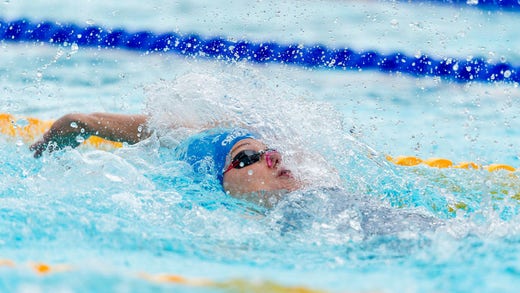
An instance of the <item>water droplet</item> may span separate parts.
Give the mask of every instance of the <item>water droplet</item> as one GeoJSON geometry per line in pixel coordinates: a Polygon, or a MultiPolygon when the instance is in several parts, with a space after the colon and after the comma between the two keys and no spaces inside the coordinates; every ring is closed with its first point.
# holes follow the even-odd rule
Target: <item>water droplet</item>
{"type": "Polygon", "coordinates": [[[112,174],[108,173],[104,174],[105,176],[105,177],[114,182],[122,182],[124,181],[122,177],[112,174]]]}
{"type": "Polygon", "coordinates": [[[75,122],[71,122],[70,125],[72,128],[78,128],[78,124],[75,122]]]}
{"type": "Polygon", "coordinates": [[[249,176],[252,176],[254,174],[253,170],[250,170],[247,172],[249,176]]]}
{"type": "Polygon", "coordinates": [[[505,78],[509,78],[511,75],[511,71],[509,70],[505,70],[503,74],[505,78]]]}
{"type": "Polygon", "coordinates": [[[58,49],[55,56],[53,60],[53,62],[55,62],[64,55],[65,52],[60,48],[58,48],[58,49]]]}
{"type": "Polygon", "coordinates": [[[85,139],[83,136],[79,135],[78,135],[75,140],[77,141],[75,142],[82,143],[86,140],[85,139]]]}
{"type": "Polygon", "coordinates": [[[239,165],[242,169],[245,165],[243,162],[240,162],[239,165]]]}
{"type": "Polygon", "coordinates": [[[72,54],[77,53],[78,49],[79,51],[79,47],[76,43],[72,43],[71,46],[71,51],[70,53],[72,54]]]}
{"type": "Polygon", "coordinates": [[[452,68],[453,68],[453,70],[457,71],[459,68],[459,66],[457,62],[456,64],[454,64],[452,68]]]}

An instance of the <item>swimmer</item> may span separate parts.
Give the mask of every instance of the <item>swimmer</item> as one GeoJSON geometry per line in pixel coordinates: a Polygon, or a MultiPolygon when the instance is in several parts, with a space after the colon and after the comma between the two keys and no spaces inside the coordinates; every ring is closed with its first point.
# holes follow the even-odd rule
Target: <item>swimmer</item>
{"type": "MultiPolygon", "coordinates": [[[[283,164],[281,154],[275,150],[269,148],[260,140],[258,136],[244,129],[238,128],[233,129],[213,128],[202,132],[189,138],[178,146],[175,151],[183,159],[199,170],[204,166],[218,179],[225,192],[236,197],[262,202],[267,205],[273,196],[278,198],[285,193],[299,189],[302,185],[283,164]],[[213,165],[208,168],[204,164],[211,158],[213,165]]],[[[108,140],[133,144],[137,143],[149,137],[153,131],[147,128],[147,115],[131,115],[104,113],[80,114],[73,113],[65,115],[54,122],[48,131],[44,133],[42,138],[30,146],[30,150],[34,152],[34,157],[39,158],[46,151],[50,152],[68,147],[76,148],[82,140],[94,135],[108,140]]]]}
{"type": "MultiPolygon", "coordinates": [[[[382,205],[378,200],[361,194],[350,194],[339,188],[309,188],[296,179],[291,172],[283,166],[281,154],[265,145],[257,135],[241,128],[212,128],[191,136],[177,145],[172,151],[173,155],[191,165],[196,172],[210,174],[217,180],[227,194],[245,200],[270,208],[276,207],[283,213],[282,224],[282,233],[297,229],[310,229],[314,222],[322,221],[324,211],[330,215],[337,215],[336,219],[347,219],[345,225],[338,225],[339,229],[349,235],[353,233],[368,238],[374,235],[386,235],[408,231],[416,232],[432,230],[443,225],[437,218],[412,210],[395,209],[382,205]],[[295,197],[287,201],[279,201],[288,193],[297,190],[302,192],[292,193],[295,197]]],[[[50,152],[68,147],[77,147],[83,139],[77,140],[78,136],[84,139],[94,135],[113,141],[135,144],[151,136],[153,132],[148,126],[148,115],[127,115],[103,113],[91,114],[68,114],[55,121],[41,139],[30,146],[36,158],[42,156],[45,151],[50,152]]]]}

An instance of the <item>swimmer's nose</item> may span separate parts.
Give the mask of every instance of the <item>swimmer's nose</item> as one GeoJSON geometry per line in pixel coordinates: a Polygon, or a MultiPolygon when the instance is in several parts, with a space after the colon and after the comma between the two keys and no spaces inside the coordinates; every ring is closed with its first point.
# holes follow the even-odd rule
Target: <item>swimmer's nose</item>
{"type": "Polygon", "coordinates": [[[282,158],[280,153],[275,150],[272,150],[265,153],[265,157],[267,165],[270,168],[275,168],[282,162],[282,158]]]}

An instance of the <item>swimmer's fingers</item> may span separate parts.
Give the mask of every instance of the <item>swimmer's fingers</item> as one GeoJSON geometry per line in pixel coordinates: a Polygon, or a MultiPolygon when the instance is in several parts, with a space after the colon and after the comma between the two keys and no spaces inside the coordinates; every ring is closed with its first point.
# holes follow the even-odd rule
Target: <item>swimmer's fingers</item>
{"type": "Polygon", "coordinates": [[[75,140],[67,140],[65,141],[61,138],[59,142],[54,140],[50,141],[40,141],[30,146],[30,150],[34,152],[33,157],[38,158],[42,156],[43,152],[47,151],[50,153],[64,148],[68,146],[69,146],[73,148],[77,147],[80,143],[75,140]]]}
{"type": "Polygon", "coordinates": [[[29,148],[29,150],[34,152],[34,157],[37,158],[41,157],[42,153],[47,149],[48,143],[47,143],[42,139],[32,144],[29,148]]]}
{"type": "Polygon", "coordinates": [[[34,157],[38,158],[42,156],[43,152],[47,151],[52,152],[63,148],[69,146],[74,148],[78,146],[80,143],[78,139],[78,134],[70,132],[69,133],[65,133],[61,131],[54,131],[51,127],[51,130],[47,131],[43,136],[43,138],[39,140],[30,146],[29,149],[34,152],[34,157]]]}
{"type": "Polygon", "coordinates": [[[74,148],[78,146],[84,139],[88,138],[89,134],[88,135],[85,127],[81,126],[81,115],[75,114],[67,114],[56,120],[51,126],[49,130],[44,133],[42,138],[30,146],[30,150],[34,152],[34,157],[38,158],[47,150],[51,152],[69,146],[74,148]]]}

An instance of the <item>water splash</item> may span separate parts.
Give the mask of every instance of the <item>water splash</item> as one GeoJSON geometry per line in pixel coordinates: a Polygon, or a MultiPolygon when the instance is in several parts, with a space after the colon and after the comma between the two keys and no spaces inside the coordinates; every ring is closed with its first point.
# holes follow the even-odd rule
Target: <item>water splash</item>
{"type": "MultiPolygon", "coordinates": [[[[217,125],[246,127],[260,134],[267,145],[282,151],[287,163],[307,182],[320,182],[325,186],[334,186],[339,184],[341,175],[333,170],[361,152],[365,158],[368,148],[352,138],[344,126],[343,119],[330,104],[313,102],[309,94],[288,86],[279,81],[269,79],[259,73],[253,68],[243,65],[231,67],[206,68],[180,76],[173,81],[163,81],[147,88],[148,101],[146,110],[152,117],[150,123],[159,133],[164,145],[174,145],[194,132],[217,125]],[[328,152],[328,156],[321,155],[328,152]]],[[[373,158],[375,152],[369,151],[373,158]]]]}

